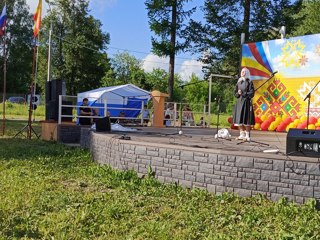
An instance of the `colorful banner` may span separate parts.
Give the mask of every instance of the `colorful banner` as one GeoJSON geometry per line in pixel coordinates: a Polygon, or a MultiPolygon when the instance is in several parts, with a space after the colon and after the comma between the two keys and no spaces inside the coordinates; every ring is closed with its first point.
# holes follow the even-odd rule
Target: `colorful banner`
{"type": "MultiPolygon", "coordinates": [[[[320,34],[315,34],[284,39],[280,39],[268,41],[244,44],[242,47],[242,66],[249,68],[256,91],[253,101],[255,114],[257,118],[258,125],[254,128],[264,130],[276,130],[279,126],[286,118],[288,124],[280,130],[288,130],[288,126],[297,119],[295,128],[303,123],[306,127],[306,120],[308,103],[308,99],[304,100],[308,94],[320,80],[320,34]],[[269,119],[270,124],[266,127],[261,125],[269,119]],[[289,116],[292,121],[289,121],[289,116]],[[275,72],[277,73],[272,77],[275,72]]],[[[316,121],[320,118],[320,83],[314,90],[311,96],[309,113],[312,118],[312,123],[315,128],[320,127],[320,119],[318,125],[316,121]]]]}

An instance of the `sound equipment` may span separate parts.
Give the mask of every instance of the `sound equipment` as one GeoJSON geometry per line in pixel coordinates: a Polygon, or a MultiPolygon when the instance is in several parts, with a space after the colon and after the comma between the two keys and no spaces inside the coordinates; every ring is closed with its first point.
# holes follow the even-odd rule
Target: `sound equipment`
{"type": "MultiPolygon", "coordinates": [[[[51,120],[58,121],[59,113],[59,101],[57,100],[52,100],[48,102],[46,102],[46,120],[51,120]]],[[[73,108],[71,107],[62,107],[61,114],[64,115],[70,115],[70,117],[63,117],[62,116],[61,121],[66,122],[72,122],[72,112],[73,108]]],[[[62,101],[62,105],[72,105],[72,102],[68,101],[62,101]]]]}
{"type": "Polygon", "coordinates": [[[316,130],[296,129],[290,129],[287,135],[286,153],[287,155],[291,155],[309,157],[315,157],[319,158],[320,156],[320,130],[316,130]]]}
{"type": "MultiPolygon", "coordinates": [[[[46,120],[53,120],[58,121],[58,117],[59,99],[59,95],[66,95],[66,84],[64,80],[56,79],[55,80],[49,81],[46,82],[46,87],[45,91],[46,97],[46,120]]],[[[68,110],[62,110],[63,113],[64,111],[68,112],[67,114],[61,113],[64,115],[69,115],[68,113],[72,114],[72,108],[68,108],[68,110]]],[[[69,117],[66,121],[70,121],[69,117]]],[[[70,103],[62,103],[64,104],[68,104],[70,103]]],[[[72,122],[72,117],[71,119],[72,122]]]]}
{"type": "Polygon", "coordinates": [[[101,118],[97,119],[95,125],[96,123],[96,131],[99,132],[110,132],[111,130],[110,118],[108,117],[103,117],[105,118],[101,118]]]}

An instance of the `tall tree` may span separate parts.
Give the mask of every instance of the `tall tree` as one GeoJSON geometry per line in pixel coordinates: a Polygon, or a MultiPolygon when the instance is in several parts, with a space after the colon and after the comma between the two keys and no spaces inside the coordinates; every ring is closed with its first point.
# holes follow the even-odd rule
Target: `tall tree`
{"type": "MultiPolygon", "coordinates": [[[[7,48],[6,52],[7,62],[7,83],[6,92],[11,93],[16,93],[24,94],[28,93],[28,88],[31,83],[32,65],[32,39],[33,35],[32,30],[32,18],[25,0],[7,0],[7,13],[6,36],[6,44],[7,48]]],[[[1,56],[0,61],[0,68],[3,69],[3,59],[1,56]]],[[[1,79],[0,89],[2,89],[3,83],[2,76],[1,79]]],[[[3,52],[3,43],[0,47],[3,52]]]]}
{"type": "Polygon", "coordinates": [[[149,22],[151,30],[153,31],[158,38],[152,37],[153,52],[157,55],[161,57],[165,56],[169,56],[169,70],[168,87],[169,101],[173,101],[174,97],[174,73],[175,55],[179,52],[185,50],[189,44],[189,42],[185,40],[185,30],[187,26],[187,21],[196,9],[197,8],[193,8],[189,10],[184,10],[184,6],[190,0],[146,0],[145,2],[148,12],[149,22]]]}
{"type": "Polygon", "coordinates": [[[211,54],[207,60],[208,73],[212,72],[230,75],[238,74],[240,62],[240,37],[242,32],[248,32],[246,35],[248,42],[269,40],[272,36],[265,34],[270,26],[279,27],[284,24],[287,28],[287,33],[291,33],[295,27],[293,23],[293,12],[300,11],[296,4],[292,4],[290,0],[227,0],[206,0],[203,8],[206,22],[204,23],[192,21],[188,30],[188,35],[194,44],[191,50],[198,52],[202,52],[210,50],[211,54]]]}
{"type": "Polygon", "coordinates": [[[296,24],[297,27],[294,33],[294,35],[299,35],[312,34],[319,33],[320,25],[320,13],[319,15],[320,9],[320,2],[317,0],[310,0],[308,1],[303,1],[303,3],[301,11],[295,15],[295,20],[301,22],[301,24],[296,24]]]}
{"type": "Polygon", "coordinates": [[[56,0],[51,11],[43,22],[44,36],[42,40],[44,48],[42,48],[41,55],[42,60],[39,77],[43,86],[46,80],[47,74],[46,70],[47,66],[47,52],[48,48],[45,44],[48,39],[48,31],[51,20],[53,25],[52,50],[52,77],[65,80],[67,84],[67,93],[73,95],[79,92],[96,88],[101,86],[102,79],[110,68],[109,59],[105,51],[109,42],[109,34],[103,33],[101,29],[102,25],[100,21],[89,15],[88,0],[56,0]]]}

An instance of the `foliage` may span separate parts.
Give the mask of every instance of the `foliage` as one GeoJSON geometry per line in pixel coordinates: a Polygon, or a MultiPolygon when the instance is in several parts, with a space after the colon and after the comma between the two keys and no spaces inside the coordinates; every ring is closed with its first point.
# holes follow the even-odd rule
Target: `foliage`
{"type": "Polygon", "coordinates": [[[175,55],[181,51],[185,50],[190,44],[186,39],[185,31],[187,24],[187,19],[191,17],[192,13],[197,9],[195,8],[188,10],[184,10],[184,5],[190,0],[146,0],[145,3],[148,13],[150,28],[155,34],[157,37],[152,37],[152,42],[153,52],[158,56],[162,57],[169,56],[169,70],[168,87],[169,101],[173,101],[174,97],[174,71],[175,55]]]}
{"type": "Polygon", "coordinates": [[[320,8],[320,2],[316,0],[310,0],[306,1],[303,1],[303,3],[301,11],[295,15],[295,19],[302,22],[298,25],[296,30],[294,34],[296,35],[300,35],[313,34],[319,33],[320,23],[320,18],[319,14],[320,8]]]}
{"type": "Polygon", "coordinates": [[[148,83],[146,83],[146,78],[144,70],[142,68],[142,64],[140,60],[126,52],[115,54],[111,60],[112,71],[106,74],[104,78],[104,84],[108,86],[126,84],[130,83],[147,90],[150,90],[150,87],[148,83]]]}
{"type": "MultiPolygon", "coordinates": [[[[32,19],[27,5],[25,0],[6,0],[7,8],[6,40],[6,51],[7,65],[6,67],[7,71],[6,92],[13,92],[27,94],[31,83],[33,51],[32,38],[32,19]]],[[[3,37],[1,37],[1,45],[0,43],[1,55],[3,57],[3,37]]],[[[3,59],[1,56],[0,60],[0,70],[3,74],[3,59]]],[[[3,79],[1,76],[0,87],[3,93],[3,79]]],[[[1,8],[2,10],[2,3],[1,8]]]]}
{"type": "Polygon", "coordinates": [[[222,0],[206,0],[203,9],[205,16],[205,23],[192,21],[188,30],[188,36],[194,44],[190,50],[196,52],[209,52],[203,60],[207,65],[207,74],[216,73],[230,75],[237,75],[240,64],[240,38],[241,34],[246,27],[243,26],[244,4],[250,2],[251,6],[250,19],[250,36],[247,36],[247,41],[251,42],[268,40],[275,37],[267,33],[270,26],[279,27],[285,24],[288,35],[294,30],[296,26],[293,22],[293,13],[299,11],[299,4],[291,4],[290,0],[278,1],[259,0],[243,1],[232,0],[228,1],[222,0]]]}
{"type": "Polygon", "coordinates": [[[0,139],[0,180],[1,184],[0,201],[0,238],[7,239],[124,239],[318,239],[320,235],[319,225],[320,215],[315,207],[315,201],[309,201],[306,205],[299,206],[287,202],[283,199],[276,203],[270,201],[261,196],[253,198],[240,198],[231,194],[213,195],[205,191],[197,189],[189,190],[175,185],[161,184],[154,179],[151,170],[149,175],[141,179],[132,171],[121,172],[113,170],[107,166],[100,166],[92,162],[89,151],[78,148],[72,148],[55,143],[32,140],[10,139],[0,139]]]}
{"type": "Polygon", "coordinates": [[[52,48],[52,79],[65,79],[67,88],[67,94],[74,95],[79,92],[101,87],[101,80],[110,68],[109,60],[107,54],[103,52],[109,42],[109,34],[103,33],[101,29],[102,25],[100,21],[89,15],[88,0],[56,0],[52,10],[43,21],[43,29],[47,29],[44,33],[41,41],[44,48],[40,48],[39,61],[39,81],[43,90],[47,76],[46,72],[47,66],[47,52],[48,48],[45,44],[48,40],[48,31],[51,21],[53,25],[52,48]]]}

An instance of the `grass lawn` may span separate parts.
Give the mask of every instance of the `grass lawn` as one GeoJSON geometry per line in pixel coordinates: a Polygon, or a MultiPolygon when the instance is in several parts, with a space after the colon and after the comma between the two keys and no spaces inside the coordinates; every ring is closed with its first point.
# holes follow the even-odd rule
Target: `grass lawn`
{"type": "Polygon", "coordinates": [[[132,239],[316,239],[320,239],[320,214],[315,207],[315,201],[309,201],[306,205],[299,206],[282,200],[274,203],[260,196],[253,198],[239,198],[230,194],[216,196],[205,191],[196,189],[192,190],[182,188],[178,186],[161,184],[150,176],[140,179],[133,171],[123,172],[115,171],[106,166],[100,166],[94,163],[88,151],[78,148],[72,148],[57,143],[23,139],[1,138],[0,143],[0,239],[132,239]]]}

